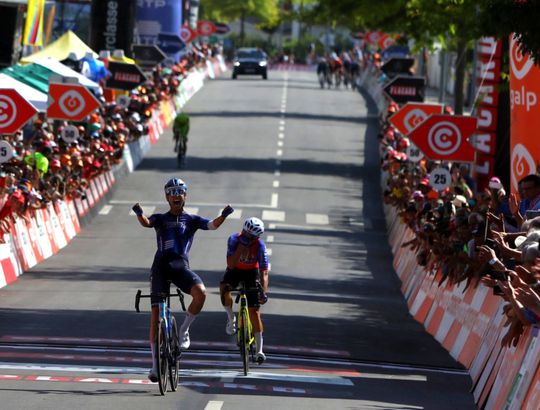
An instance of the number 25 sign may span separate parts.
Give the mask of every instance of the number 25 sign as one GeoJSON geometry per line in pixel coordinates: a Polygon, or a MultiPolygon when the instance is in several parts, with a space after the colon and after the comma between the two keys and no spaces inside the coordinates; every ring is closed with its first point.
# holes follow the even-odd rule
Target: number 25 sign
{"type": "Polygon", "coordinates": [[[81,121],[100,106],[99,102],[88,89],[81,85],[75,84],[51,83],[49,86],[49,94],[53,102],[48,106],[47,115],[49,118],[72,121],[81,121]]]}

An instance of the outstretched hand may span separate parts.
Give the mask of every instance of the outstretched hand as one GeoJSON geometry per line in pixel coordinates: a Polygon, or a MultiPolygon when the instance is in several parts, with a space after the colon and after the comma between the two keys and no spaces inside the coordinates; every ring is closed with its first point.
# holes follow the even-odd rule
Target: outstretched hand
{"type": "Polygon", "coordinates": [[[227,217],[234,212],[234,208],[231,207],[233,206],[228,205],[224,208],[223,209],[221,213],[221,216],[225,218],[227,217]]]}
{"type": "Polygon", "coordinates": [[[143,210],[139,203],[136,203],[132,208],[133,212],[138,216],[142,216],[143,214],[143,210]]]}

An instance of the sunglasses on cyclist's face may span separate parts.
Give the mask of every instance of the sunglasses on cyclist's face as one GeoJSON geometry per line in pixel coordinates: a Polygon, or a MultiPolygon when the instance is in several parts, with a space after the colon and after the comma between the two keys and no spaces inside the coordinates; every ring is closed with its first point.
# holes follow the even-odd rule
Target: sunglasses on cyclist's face
{"type": "Polygon", "coordinates": [[[180,196],[185,195],[187,190],[185,188],[173,187],[171,188],[167,188],[165,191],[166,195],[171,196],[180,196]]]}

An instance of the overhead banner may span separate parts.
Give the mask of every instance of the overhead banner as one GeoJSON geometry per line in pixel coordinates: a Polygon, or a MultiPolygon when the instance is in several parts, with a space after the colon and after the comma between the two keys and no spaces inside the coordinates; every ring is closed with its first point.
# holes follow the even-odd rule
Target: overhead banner
{"type": "MultiPolygon", "coordinates": [[[[139,44],[148,45],[158,44],[158,35],[162,33],[167,33],[179,35],[182,24],[182,1],[174,0],[161,0],[157,1],[137,1],[136,22],[139,44]]],[[[177,52],[172,53],[168,52],[167,54],[173,54],[177,52]]]]}
{"type": "Polygon", "coordinates": [[[39,46],[43,45],[43,19],[45,7],[45,0],[28,0],[27,12],[23,40],[23,45],[39,46]]]}
{"type": "Polygon", "coordinates": [[[540,126],[540,109],[538,103],[540,91],[540,68],[534,65],[533,59],[528,55],[524,55],[520,52],[518,44],[511,35],[509,43],[510,59],[510,107],[511,123],[510,130],[511,134],[510,147],[510,166],[511,188],[513,192],[517,192],[517,184],[524,176],[537,173],[537,166],[540,162],[540,140],[538,133],[540,126]]]}
{"type": "Polygon", "coordinates": [[[90,44],[91,48],[97,52],[104,50],[113,51],[118,49],[124,51],[125,56],[132,57],[132,50],[133,36],[135,21],[135,12],[136,2],[132,0],[92,0],[90,44]]]}
{"type": "Polygon", "coordinates": [[[502,42],[492,37],[484,37],[479,40],[477,44],[477,69],[475,74],[478,91],[478,102],[476,112],[478,119],[478,129],[475,137],[475,141],[474,145],[477,152],[475,163],[475,172],[478,192],[482,191],[488,186],[489,180],[494,174],[495,159],[495,155],[497,151],[497,126],[499,95],[499,86],[501,75],[501,64],[502,42]]]}

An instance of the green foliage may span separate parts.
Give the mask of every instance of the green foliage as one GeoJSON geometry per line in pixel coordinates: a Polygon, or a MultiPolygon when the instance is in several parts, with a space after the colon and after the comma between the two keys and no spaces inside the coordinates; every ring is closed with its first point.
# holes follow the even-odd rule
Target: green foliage
{"type": "Polygon", "coordinates": [[[200,0],[201,14],[201,18],[228,23],[234,21],[238,20],[243,17],[253,17],[262,23],[267,24],[277,23],[279,16],[278,0],[200,0]]]}

